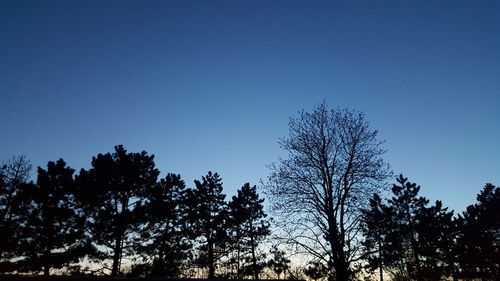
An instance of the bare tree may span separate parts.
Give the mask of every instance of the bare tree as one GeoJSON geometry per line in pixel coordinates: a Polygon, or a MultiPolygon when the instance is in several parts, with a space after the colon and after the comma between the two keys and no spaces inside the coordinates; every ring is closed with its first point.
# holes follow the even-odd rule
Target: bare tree
{"type": "Polygon", "coordinates": [[[11,271],[9,260],[16,256],[17,247],[22,233],[20,226],[25,213],[25,203],[22,197],[22,192],[29,179],[32,166],[26,156],[15,156],[7,160],[4,160],[0,168],[0,272],[11,271]]]}
{"type": "Polygon", "coordinates": [[[371,130],[363,113],[350,110],[332,110],[323,102],[315,107],[312,113],[301,111],[297,119],[291,118],[289,124],[289,136],[280,140],[281,147],[288,152],[288,158],[280,159],[278,163],[270,165],[271,173],[266,184],[267,193],[270,197],[273,210],[283,223],[282,229],[285,234],[282,238],[295,245],[298,249],[322,262],[331,273],[329,277],[342,281],[352,280],[356,270],[355,266],[361,257],[359,240],[361,208],[368,204],[370,195],[382,188],[390,174],[389,168],[380,157],[386,151],[380,147],[382,142],[377,139],[377,131],[371,130]]]}
{"type": "Polygon", "coordinates": [[[1,169],[1,174],[5,183],[13,185],[29,181],[30,172],[32,167],[30,160],[26,156],[22,155],[20,156],[14,156],[8,160],[4,160],[1,169]]]}

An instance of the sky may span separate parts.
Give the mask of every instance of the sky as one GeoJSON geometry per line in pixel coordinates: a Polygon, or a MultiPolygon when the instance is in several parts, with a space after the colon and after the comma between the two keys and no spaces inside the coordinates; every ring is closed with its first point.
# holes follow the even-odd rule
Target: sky
{"type": "Polygon", "coordinates": [[[219,173],[223,179],[225,192],[230,196],[246,182],[257,185],[270,174],[267,165],[286,155],[277,140],[288,135],[288,120],[303,109],[307,111],[324,100],[331,108],[348,108],[363,111],[387,149],[384,158],[396,175],[400,173],[422,186],[421,193],[433,201],[439,199],[447,206],[459,212],[475,202],[476,195],[487,183],[500,184],[500,1],[295,1],[291,0],[213,1],[0,1],[0,160],[16,155],[26,155],[36,167],[63,158],[73,169],[89,168],[92,156],[113,151],[115,145],[122,144],[131,152],[145,151],[155,155],[155,161],[163,176],[167,173],[180,173],[190,187],[210,170],[219,173]]]}

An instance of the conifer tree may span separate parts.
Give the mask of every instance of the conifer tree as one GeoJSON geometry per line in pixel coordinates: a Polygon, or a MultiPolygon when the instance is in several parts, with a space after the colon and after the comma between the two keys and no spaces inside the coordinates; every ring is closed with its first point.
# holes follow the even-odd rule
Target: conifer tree
{"type": "Polygon", "coordinates": [[[185,184],[180,175],[172,174],[167,174],[167,176],[151,188],[146,191],[146,195],[144,207],[144,212],[147,217],[147,221],[141,232],[141,240],[144,242],[137,246],[137,253],[143,256],[146,263],[147,271],[145,275],[155,277],[179,277],[192,245],[190,240],[191,232],[187,225],[187,214],[185,184]]]}
{"type": "Polygon", "coordinates": [[[259,244],[264,238],[270,234],[270,225],[269,221],[265,219],[267,216],[264,211],[263,203],[265,199],[260,199],[255,186],[251,186],[247,182],[237,192],[237,196],[233,196],[229,204],[229,211],[231,223],[230,228],[233,245],[236,254],[235,258],[237,266],[237,272],[236,276],[238,279],[245,275],[251,275],[255,279],[259,279],[259,274],[265,265],[261,262],[257,252],[257,248],[259,244]]]}
{"type": "Polygon", "coordinates": [[[282,274],[286,275],[286,272],[290,270],[290,266],[291,260],[287,258],[286,253],[285,251],[281,250],[275,245],[273,245],[271,251],[271,257],[269,261],[267,262],[267,266],[277,275],[277,279],[281,279],[282,274]]]}
{"type": "Polygon", "coordinates": [[[364,238],[363,244],[366,253],[364,258],[368,261],[368,268],[370,271],[378,269],[380,281],[382,281],[384,268],[389,266],[395,263],[399,257],[394,255],[395,251],[394,250],[399,246],[396,238],[398,234],[396,230],[397,223],[393,209],[382,202],[382,198],[377,194],[374,194],[370,201],[370,208],[363,211],[364,218],[362,224],[362,228],[365,239],[364,238]],[[393,241],[396,241],[396,245],[394,245],[393,241]]]}
{"type": "Polygon", "coordinates": [[[149,156],[145,151],[138,153],[130,153],[121,145],[117,145],[114,153],[100,154],[92,158],[92,168],[88,171],[82,170],[77,178],[79,200],[83,206],[88,218],[87,226],[95,245],[101,249],[96,258],[112,260],[111,271],[111,276],[117,276],[120,272],[123,255],[131,254],[133,250],[140,241],[136,240],[140,226],[144,224],[145,218],[142,206],[147,189],[155,186],[159,171],[155,168],[154,155],[149,156]]]}
{"type": "Polygon", "coordinates": [[[436,201],[435,205],[428,207],[428,199],[418,196],[420,186],[410,182],[401,175],[397,180],[398,184],[394,184],[392,189],[393,197],[389,200],[387,205],[381,203],[379,199],[373,197],[371,210],[365,212],[365,221],[370,222],[365,225],[365,244],[373,246],[374,241],[379,241],[379,261],[370,260],[369,255],[367,260],[373,264],[382,265],[394,275],[395,279],[430,280],[438,280],[448,275],[450,266],[450,255],[449,250],[453,242],[450,238],[454,231],[452,220],[453,212],[443,208],[441,201],[436,201]]]}
{"type": "Polygon", "coordinates": [[[30,208],[26,223],[22,230],[27,234],[21,241],[22,253],[23,258],[18,262],[24,271],[43,271],[44,275],[49,275],[51,269],[57,269],[78,261],[85,254],[84,247],[82,243],[84,219],[76,210],[73,193],[74,189],[73,169],[66,166],[64,160],[60,159],[56,162],[48,162],[47,171],[39,166],[37,181],[26,190],[30,201],[30,208]]]}
{"type": "Polygon", "coordinates": [[[487,184],[484,188],[477,196],[477,203],[467,207],[466,211],[458,218],[460,229],[457,248],[459,265],[461,270],[460,277],[468,279],[480,278],[482,280],[497,280],[500,275],[500,188],[491,184],[487,184]]]}
{"type": "Polygon", "coordinates": [[[208,268],[208,278],[215,278],[215,272],[220,259],[225,253],[224,249],[227,243],[227,235],[226,231],[227,221],[227,204],[224,200],[226,195],[222,193],[223,188],[221,179],[217,173],[208,172],[206,176],[202,177],[201,181],[195,180],[195,188],[188,191],[188,205],[190,209],[189,216],[191,227],[198,237],[198,253],[197,262],[199,266],[208,268]]]}

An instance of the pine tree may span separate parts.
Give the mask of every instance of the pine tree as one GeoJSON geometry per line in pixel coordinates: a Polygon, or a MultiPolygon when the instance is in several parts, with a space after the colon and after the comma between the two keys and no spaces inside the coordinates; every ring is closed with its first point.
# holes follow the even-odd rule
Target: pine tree
{"type": "Polygon", "coordinates": [[[74,181],[73,176],[74,170],[66,166],[64,160],[60,159],[56,162],[48,162],[47,170],[39,167],[37,180],[36,184],[32,184],[26,191],[30,200],[30,208],[26,223],[22,230],[27,234],[21,242],[23,258],[18,262],[24,271],[38,271],[43,270],[44,275],[49,275],[52,268],[59,268],[78,261],[85,253],[83,249],[86,246],[82,244],[84,218],[75,210],[74,193],[74,181]]]}
{"type": "Polygon", "coordinates": [[[469,206],[458,219],[460,230],[457,248],[461,273],[460,277],[468,279],[479,278],[482,280],[497,280],[500,275],[500,188],[491,184],[487,184],[477,197],[477,203],[469,206]]]}
{"type": "Polygon", "coordinates": [[[286,257],[286,252],[282,250],[281,250],[275,245],[273,245],[271,251],[271,257],[269,261],[267,263],[267,267],[268,267],[277,275],[277,279],[281,279],[281,274],[287,275],[285,274],[290,270],[290,266],[291,260],[286,257]]]}
{"type": "Polygon", "coordinates": [[[450,255],[449,250],[454,240],[449,238],[453,231],[452,219],[453,213],[442,207],[442,203],[438,200],[434,206],[427,207],[429,201],[425,198],[417,196],[421,187],[409,181],[401,175],[397,178],[398,185],[393,185],[392,191],[394,196],[388,201],[389,211],[384,212],[388,214],[382,219],[383,225],[389,226],[385,235],[380,238],[387,249],[382,251],[382,258],[385,262],[385,266],[391,270],[396,279],[407,280],[437,280],[446,275],[450,266],[450,255]]]}
{"type": "Polygon", "coordinates": [[[141,238],[144,242],[137,247],[137,253],[143,256],[146,262],[146,276],[159,277],[179,277],[183,266],[190,253],[191,245],[190,237],[191,232],[187,225],[187,214],[185,184],[179,175],[169,174],[146,192],[144,211],[148,219],[141,231],[141,238]]]}
{"type": "Polygon", "coordinates": [[[453,217],[453,211],[448,211],[448,209],[443,207],[442,202],[438,200],[433,206],[426,207],[422,208],[416,216],[417,221],[416,230],[418,247],[417,248],[418,254],[421,258],[420,270],[420,274],[424,280],[438,280],[449,274],[450,265],[449,252],[453,247],[454,243],[454,229],[452,217],[453,217]]]}
{"type": "Polygon", "coordinates": [[[202,181],[195,180],[195,188],[188,190],[188,204],[190,211],[189,218],[192,230],[196,233],[199,238],[198,256],[197,261],[200,266],[208,268],[208,278],[215,278],[215,273],[217,265],[224,253],[224,249],[227,243],[227,236],[226,229],[227,223],[226,219],[227,215],[227,205],[224,200],[226,195],[222,193],[223,188],[221,179],[217,173],[208,172],[208,174],[202,178],[202,181]]]}
{"type": "Polygon", "coordinates": [[[392,236],[391,242],[394,246],[397,264],[392,266],[399,271],[395,274],[403,278],[413,278],[421,281],[421,258],[419,255],[416,228],[418,223],[416,215],[428,202],[427,198],[417,196],[421,187],[413,183],[409,182],[401,174],[397,180],[400,185],[393,184],[392,191],[394,196],[389,201],[390,206],[393,210],[396,224],[396,236],[392,236]]]}
{"type": "Polygon", "coordinates": [[[230,229],[233,242],[233,246],[236,256],[237,273],[235,277],[240,278],[245,275],[252,275],[254,279],[259,279],[259,274],[265,266],[260,260],[257,252],[257,248],[259,244],[264,238],[270,234],[270,222],[265,219],[267,216],[264,211],[263,203],[265,199],[260,199],[255,186],[251,187],[247,182],[241,189],[237,191],[237,196],[233,196],[229,204],[230,229]]]}
{"type": "Polygon", "coordinates": [[[365,258],[368,263],[366,268],[372,271],[378,268],[380,279],[382,281],[383,277],[384,268],[392,266],[400,258],[394,254],[394,250],[399,247],[399,243],[394,244],[397,237],[395,213],[394,213],[392,208],[383,203],[381,198],[378,194],[374,194],[370,201],[370,209],[364,210],[363,213],[363,217],[362,228],[365,239],[362,243],[365,249],[365,258]]]}
{"type": "Polygon", "coordinates": [[[111,276],[117,276],[120,272],[123,255],[131,254],[133,248],[140,242],[135,239],[142,224],[144,224],[145,218],[142,206],[147,189],[155,186],[159,171],[155,168],[154,155],[149,156],[145,151],[138,153],[130,153],[121,145],[117,145],[114,153],[100,154],[92,158],[92,168],[88,171],[82,170],[77,178],[78,192],[80,202],[83,206],[88,219],[87,226],[95,245],[102,249],[97,255],[97,259],[112,259],[111,276]]]}

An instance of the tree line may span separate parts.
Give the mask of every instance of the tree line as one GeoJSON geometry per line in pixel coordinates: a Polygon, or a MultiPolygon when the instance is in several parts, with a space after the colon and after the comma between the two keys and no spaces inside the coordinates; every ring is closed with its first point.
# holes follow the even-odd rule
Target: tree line
{"type": "Polygon", "coordinates": [[[0,172],[0,216],[1,220],[0,253],[0,271],[5,272],[21,272],[50,274],[54,269],[64,268],[72,274],[109,274],[114,277],[122,274],[122,261],[126,258],[133,261],[128,274],[132,276],[146,276],[177,277],[182,276],[193,267],[206,269],[208,277],[242,278],[248,276],[258,279],[261,272],[266,265],[263,254],[258,247],[269,233],[270,223],[256,188],[248,183],[244,184],[230,200],[226,203],[221,176],[211,172],[194,182],[194,187],[189,188],[178,174],[168,174],[159,180],[159,171],[155,167],[154,156],[144,152],[130,153],[119,144],[113,153],[99,154],[92,158],[90,170],[81,169],[78,174],[61,159],[48,162],[46,169],[38,166],[36,182],[29,181],[30,162],[24,157],[14,157],[4,162],[0,172]],[[79,264],[84,258],[95,264],[86,270],[79,264]]]}
{"type": "Polygon", "coordinates": [[[385,199],[380,195],[385,193],[393,175],[389,167],[382,157],[385,152],[377,131],[372,129],[363,112],[347,109],[331,109],[324,101],[309,112],[303,110],[289,120],[289,136],[280,139],[281,148],[289,154],[270,166],[271,173],[265,185],[276,221],[280,230],[274,238],[294,246],[297,252],[307,257],[310,261],[304,272],[309,278],[345,281],[377,278],[382,281],[387,274],[394,280],[426,280],[465,279],[498,280],[500,273],[500,188],[488,183],[479,194],[476,204],[469,206],[466,211],[456,216],[439,201],[429,206],[429,200],[418,195],[420,187],[400,175],[392,189],[392,197],[385,199]]]}
{"type": "Polygon", "coordinates": [[[153,156],[146,152],[130,153],[121,145],[115,147],[115,152],[93,156],[90,170],[81,169],[78,174],[61,159],[38,168],[36,182],[29,181],[31,166],[26,157],[15,157],[4,162],[0,170],[0,272],[50,273],[56,269],[62,269],[71,274],[107,274],[114,276],[124,275],[122,261],[129,261],[128,276],[181,277],[195,276],[194,271],[202,269],[204,278],[261,278],[271,271],[279,278],[339,281],[388,279],[400,281],[455,280],[496,280],[500,274],[500,188],[488,183],[477,197],[477,202],[458,215],[444,206],[440,200],[431,205],[428,199],[419,195],[420,187],[401,175],[389,189],[393,173],[382,157],[385,152],[376,130],[371,129],[364,113],[345,109],[330,109],[323,101],[310,112],[302,111],[294,118],[290,118],[288,137],[280,139],[280,145],[288,155],[269,165],[270,175],[261,185],[270,201],[273,227],[255,185],[244,184],[230,200],[226,200],[220,175],[210,172],[188,188],[179,174],[168,174],[160,180],[153,156]],[[92,267],[82,267],[82,260],[91,263],[92,267]],[[390,196],[383,196],[389,190],[390,196]]]}
{"type": "MultiPolygon", "coordinates": [[[[471,280],[475,279],[488,280],[496,280],[500,274],[500,188],[488,183],[477,196],[477,203],[469,206],[463,213],[456,216],[438,200],[432,206],[427,198],[418,195],[420,188],[417,184],[409,182],[407,178],[400,175],[392,188],[392,195],[390,199],[384,200],[376,193],[370,200],[370,208],[364,211],[363,226],[365,254],[369,269],[373,270],[378,269],[379,273],[385,271],[391,274],[392,280],[441,280],[446,278],[471,280]]],[[[379,280],[384,280],[382,274],[379,280]]]]}

